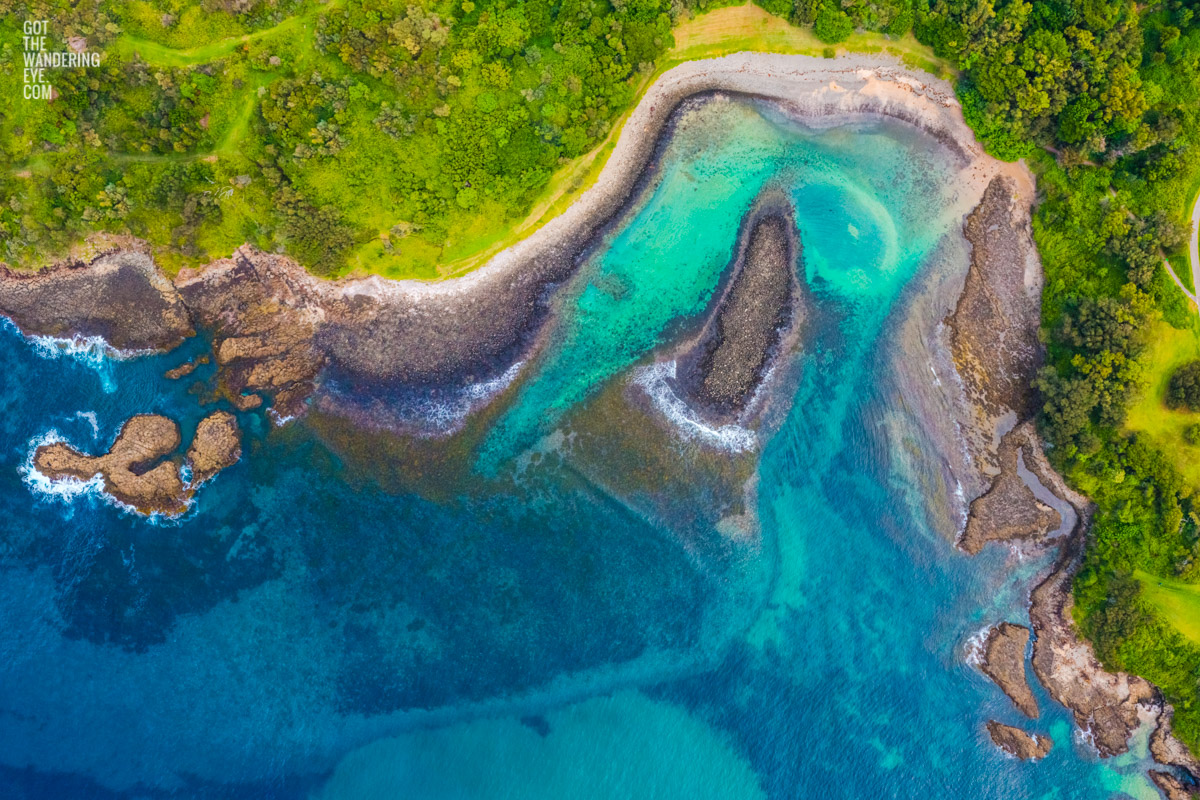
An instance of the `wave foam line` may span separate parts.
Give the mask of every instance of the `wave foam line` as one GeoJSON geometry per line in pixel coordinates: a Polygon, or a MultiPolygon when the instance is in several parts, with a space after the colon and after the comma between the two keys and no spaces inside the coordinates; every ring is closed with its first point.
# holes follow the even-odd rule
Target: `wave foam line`
{"type": "Polygon", "coordinates": [[[744,452],[757,448],[757,436],[753,431],[737,425],[723,425],[716,427],[707,424],[672,390],[667,381],[676,377],[676,361],[660,362],[635,370],[633,383],[643,389],[656,407],[686,439],[699,440],[709,445],[734,452],[744,452]]]}

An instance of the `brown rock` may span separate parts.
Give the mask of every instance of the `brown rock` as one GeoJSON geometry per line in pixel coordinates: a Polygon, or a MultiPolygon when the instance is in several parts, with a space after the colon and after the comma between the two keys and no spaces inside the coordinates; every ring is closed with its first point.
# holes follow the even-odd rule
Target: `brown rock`
{"type": "Polygon", "coordinates": [[[170,419],[155,415],[137,415],[126,421],[109,452],[101,456],[90,456],[78,452],[62,442],[39,447],[34,456],[35,467],[53,480],[71,477],[86,481],[99,474],[103,478],[106,492],[121,502],[136,508],[141,513],[180,514],[186,507],[186,497],[177,465],[163,458],[179,447],[180,439],[178,426],[170,419]]]}
{"type": "Polygon", "coordinates": [[[0,268],[0,314],[9,317],[26,334],[69,338],[73,336],[100,336],[113,347],[122,350],[170,350],[194,333],[188,312],[171,283],[157,268],[147,254],[131,251],[121,251],[101,256],[87,265],[77,262],[58,265],[35,273],[26,273],[0,268]]]}
{"type": "Polygon", "coordinates": [[[164,377],[172,380],[176,380],[191,374],[198,366],[209,363],[209,357],[205,355],[194,360],[186,362],[178,367],[169,370],[164,373],[164,377]]]}
{"type": "Polygon", "coordinates": [[[1177,767],[1199,784],[1200,782],[1200,762],[1183,743],[1174,736],[1172,729],[1174,708],[1170,705],[1164,703],[1159,713],[1156,727],[1150,738],[1149,749],[1155,761],[1160,764],[1177,767]]]}
{"type": "Polygon", "coordinates": [[[1157,702],[1157,692],[1151,684],[1140,677],[1104,671],[1090,645],[1079,637],[1072,618],[1071,579],[1078,565],[1083,545],[1083,533],[1090,521],[1090,508],[1077,508],[1080,519],[1053,572],[1031,595],[1030,615],[1035,635],[1032,663],[1035,675],[1054,699],[1072,711],[1077,724],[1088,733],[1102,756],[1120,755],[1128,750],[1128,738],[1139,725],[1138,704],[1151,705],[1157,702]]]}
{"type": "Polygon", "coordinates": [[[1200,796],[1200,788],[1193,784],[1188,784],[1173,774],[1157,770],[1151,770],[1148,774],[1167,800],[1194,800],[1200,796]]]}
{"type": "Polygon", "coordinates": [[[982,671],[1000,687],[1022,713],[1035,720],[1039,715],[1036,701],[1026,680],[1025,667],[1025,653],[1030,634],[1029,630],[1022,626],[1006,622],[991,629],[984,647],[984,658],[980,666],[982,671]]]}
{"type": "Polygon", "coordinates": [[[1053,748],[1053,741],[1049,736],[1037,735],[1032,735],[1018,728],[1000,723],[996,721],[988,721],[987,728],[990,736],[994,744],[1006,752],[1022,760],[1038,760],[1045,757],[1053,748]]]}
{"type": "Polygon", "coordinates": [[[187,462],[191,470],[191,487],[198,486],[222,470],[236,463],[241,456],[240,437],[240,430],[235,417],[227,411],[217,411],[201,420],[187,454],[187,462]]]}
{"type": "Polygon", "coordinates": [[[969,554],[978,554],[988,541],[1025,540],[1040,540],[1060,526],[1062,521],[1059,513],[1039,500],[1018,473],[1018,442],[1023,432],[1013,430],[1002,439],[997,453],[1001,472],[994,478],[989,490],[971,503],[967,523],[958,545],[969,554]]]}
{"type": "Polygon", "coordinates": [[[946,321],[950,334],[951,352],[969,402],[980,419],[966,430],[969,448],[982,473],[996,473],[992,441],[997,423],[1012,411],[1019,421],[1028,417],[1031,410],[1030,384],[1043,356],[1037,336],[1040,320],[1040,286],[1026,277],[1036,263],[1036,251],[1031,240],[1027,205],[1015,201],[1016,186],[1010,177],[997,177],[990,182],[979,205],[968,215],[963,232],[972,246],[971,262],[962,293],[954,311],[946,321]]]}

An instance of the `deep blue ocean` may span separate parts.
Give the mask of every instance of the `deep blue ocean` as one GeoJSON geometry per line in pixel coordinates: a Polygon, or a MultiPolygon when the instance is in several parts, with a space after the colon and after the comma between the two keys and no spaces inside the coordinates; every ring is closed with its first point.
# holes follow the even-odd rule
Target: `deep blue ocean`
{"type": "Polygon", "coordinates": [[[1048,557],[1020,559],[998,546],[973,559],[955,549],[941,457],[899,390],[900,323],[960,226],[948,154],[932,138],[899,123],[865,122],[816,132],[750,101],[715,101],[688,112],[656,167],[659,175],[555,298],[548,345],[479,416],[445,439],[406,441],[318,413],[279,428],[263,413],[241,414],[244,458],[201,489],[194,508],[179,520],[147,519],[109,502],[95,485],[51,486],[29,468],[33,447],[56,436],[92,453],[105,450],[130,414],[160,412],[181,422],[184,444],[210,404],[211,365],[178,382],[161,375],[207,347],[202,337],[167,355],[113,358],[100,348],[25,339],[8,324],[0,335],[0,797],[9,798],[830,798],[1152,798],[1141,736],[1131,755],[1102,762],[1073,730],[1068,715],[1035,686],[1043,717],[1030,723],[966,659],[973,635],[1004,618],[1027,623],[1026,594],[1048,557]],[[655,400],[638,384],[703,309],[732,253],[742,215],[765,186],[784,188],[796,206],[811,305],[800,350],[786,366],[774,423],[760,431],[706,429],[655,400]],[[992,718],[1053,736],[1056,748],[1043,762],[1021,763],[996,750],[983,727],[992,718]]]}

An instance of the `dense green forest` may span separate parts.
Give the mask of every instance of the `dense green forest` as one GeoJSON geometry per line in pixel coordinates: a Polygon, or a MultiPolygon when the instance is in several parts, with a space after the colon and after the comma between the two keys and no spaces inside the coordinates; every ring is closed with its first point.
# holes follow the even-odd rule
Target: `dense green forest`
{"type": "MultiPolygon", "coordinates": [[[[94,230],[128,233],[154,241],[168,268],[226,254],[243,241],[284,250],[320,274],[336,274],[353,266],[398,275],[433,275],[436,266],[493,240],[525,215],[558,169],[603,142],[672,43],[672,26],[713,4],[680,0],[436,0],[224,1],[0,0],[1,92],[20,96],[21,20],[42,18],[106,55],[102,68],[54,73],[60,97],[53,103],[10,102],[0,109],[0,258],[15,264],[36,262],[94,230]]],[[[1036,382],[1044,401],[1039,422],[1055,465],[1098,503],[1091,545],[1076,581],[1076,617],[1105,663],[1152,679],[1177,708],[1177,732],[1200,752],[1200,645],[1154,601],[1167,586],[1200,586],[1200,475],[1188,471],[1200,458],[1200,415],[1188,410],[1196,380],[1164,342],[1196,350],[1197,317],[1162,265],[1167,255],[1186,268],[1187,211],[1199,185],[1200,21],[1191,2],[1135,3],[1123,0],[763,0],[761,6],[835,44],[860,29],[898,36],[910,31],[958,71],[957,89],[968,121],[992,154],[1004,159],[1026,158],[1038,176],[1040,199],[1033,226],[1047,276],[1042,319],[1049,360],[1036,382]],[[1185,400],[1166,402],[1172,383],[1185,400]]]]}

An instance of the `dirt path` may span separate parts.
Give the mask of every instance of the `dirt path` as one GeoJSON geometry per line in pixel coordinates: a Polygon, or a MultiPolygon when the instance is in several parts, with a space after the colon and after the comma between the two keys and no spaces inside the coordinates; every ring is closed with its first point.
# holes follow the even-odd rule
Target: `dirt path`
{"type": "Polygon", "coordinates": [[[1191,232],[1189,248],[1189,257],[1193,280],[1193,286],[1200,288],[1200,242],[1197,241],[1200,237],[1200,195],[1199,193],[1193,205],[1191,216],[1191,232]]]}

